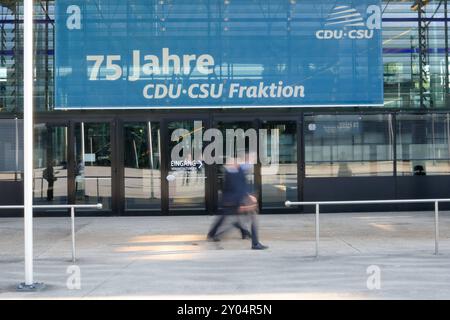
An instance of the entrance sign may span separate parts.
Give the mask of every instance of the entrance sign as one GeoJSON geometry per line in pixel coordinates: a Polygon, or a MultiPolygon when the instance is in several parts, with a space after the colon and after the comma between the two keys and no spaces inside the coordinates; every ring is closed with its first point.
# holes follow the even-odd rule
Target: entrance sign
{"type": "Polygon", "coordinates": [[[181,161],[172,160],[170,164],[170,167],[171,171],[193,171],[200,170],[203,166],[203,162],[200,160],[179,160],[181,161]]]}
{"type": "Polygon", "coordinates": [[[234,1],[212,0],[183,0],[161,1],[135,0],[58,0],[55,4],[56,35],[55,46],[55,103],[57,109],[199,108],[250,107],[353,106],[383,106],[383,76],[381,30],[381,0],[296,0],[244,0],[234,1]]]}

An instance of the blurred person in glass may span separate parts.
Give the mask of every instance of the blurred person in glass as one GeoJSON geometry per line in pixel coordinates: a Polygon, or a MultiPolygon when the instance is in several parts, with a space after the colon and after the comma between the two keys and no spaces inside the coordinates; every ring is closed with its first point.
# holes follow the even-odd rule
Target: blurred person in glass
{"type": "Polygon", "coordinates": [[[57,180],[56,174],[60,173],[54,170],[55,161],[51,160],[49,160],[46,168],[43,172],[43,178],[47,181],[48,185],[47,190],[47,201],[53,201],[54,197],[54,184],[57,180]]]}

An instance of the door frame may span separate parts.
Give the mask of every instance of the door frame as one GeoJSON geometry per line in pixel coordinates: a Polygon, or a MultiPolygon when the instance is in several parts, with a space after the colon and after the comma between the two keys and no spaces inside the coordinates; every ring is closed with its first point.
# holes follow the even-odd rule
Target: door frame
{"type": "MultiPolygon", "coordinates": [[[[275,122],[279,121],[280,122],[286,121],[287,122],[296,122],[297,138],[297,201],[302,202],[304,198],[304,190],[305,168],[305,156],[304,127],[303,112],[299,112],[294,114],[289,117],[285,115],[263,115],[258,118],[259,122],[259,128],[261,128],[261,123],[264,121],[275,122]]],[[[274,208],[266,209],[262,208],[262,201],[260,201],[260,209],[262,213],[303,213],[303,206],[298,207],[284,208],[274,208]]]]}
{"type": "MultiPolygon", "coordinates": [[[[65,127],[67,128],[67,152],[66,156],[67,162],[67,183],[66,187],[67,197],[67,203],[69,204],[73,203],[71,201],[72,198],[70,193],[72,189],[71,186],[71,177],[73,173],[71,169],[70,155],[71,151],[70,146],[70,137],[71,133],[70,126],[70,121],[62,119],[56,119],[52,118],[46,119],[39,118],[34,121],[33,127],[35,127],[38,125],[45,125],[65,127]]],[[[59,209],[61,210],[50,209],[36,209],[36,216],[59,216],[59,211],[61,212],[61,216],[65,216],[70,211],[67,209],[59,209]],[[49,210],[52,212],[48,214],[49,210]],[[56,210],[58,213],[54,214],[56,210]]],[[[34,197],[34,187],[33,189],[33,199],[34,197]]],[[[33,144],[35,149],[36,145],[33,144]]],[[[33,136],[35,140],[34,133],[33,135],[33,136]]]]}
{"type": "Polygon", "coordinates": [[[116,119],[117,125],[116,135],[118,144],[116,148],[117,150],[117,160],[119,168],[116,175],[118,192],[117,196],[119,215],[124,216],[153,216],[166,215],[167,212],[163,210],[164,198],[162,192],[162,185],[164,182],[163,165],[163,129],[163,121],[161,117],[149,116],[146,117],[133,115],[129,117],[121,117],[116,119]],[[160,127],[160,142],[159,140],[161,156],[160,157],[161,161],[160,166],[160,183],[161,191],[160,207],[159,209],[141,210],[126,210],[125,185],[125,159],[124,157],[125,153],[124,148],[125,144],[124,133],[125,133],[124,126],[125,124],[134,123],[148,123],[146,122],[158,123],[160,127]]]}
{"type": "Polygon", "coordinates": [[[211,120],[208,113],[196,113],[194,114],[176,114],[162,117],[161,124],[161,170],[161,182],[162,214],[167,215],[174,215],[213,214],[213,205],[211,197],[211,190],[214,186],[211,173],[211,166],[205,164],[205,195],[204,193],[205,206],[203,210],[194,209],[178,210],[170,209],[169,202],[169,183],[166,178],[170,170],[169,164],[170,160],[170,152],[169,148],[170,142],[170,138],[168,129],[168,125],[170,122],[183,121],[203,121],[205,131],[211,127],[211,120]]]}
{"type": "Polygon", "coordinates": [[[110,127],[111,161],[111,209],[78,211],[77,215],[102,216],[107,212],[110,215],[116,215],[121,214],[117,207],[119,199],[117,198],[118,186],[121,183],[117,179],[116,173],[118,169],[117,155],[116,124],[115,117],[111,115],[107,115],[99,113],[69,113],[65,113],[45,114],[37,114],[33,125],[42,124],[48,124],[68,127],[67,146],[67,186],[68,204],[75,204],[75,165],[76,161],[75,156],[75,124],[83,122],[86,123],[108,123],[110,127]]]}
{"type": "MultiPolygon", "coordinates": [[[[238,118],[238,122],[251,122],[256,130],[260,129],[263,121],[285,121],[296,122],[297,130],[297,201],[303,201],[304,180],[305,174],[304,155],[303,112],[296,112],[289,115],[281,115],[266,113],[264,113],[259,116],[248,114],[244,114],[237,112],[224,114],[216,113],[212,115],[211,123],[216,128],[218,122],[236,122],[238,118]]],[[[303,207],[294,208],[282,208],[284,207],[266,209],[262,208],[262,184],[261,165],[259,160],[254,169],[254,181],[259,200],[259,208],[261,213],[296,213],[303,212],[303,207]]],[[[218,187],[215,182],[212,192],[212,199],[214,212],[218,210],[218,187]]],[[[213,165],[212,181],[217,181],[217,165],[213,165]]],[[[259,154],[259,140],[258,142],[257,150],[259,154]]]]}
{"type": "MultiPolygon", "coordinates": [[[[68,141],[69,147],[69,161],[72,165],[69,166],[70,175],[69,186],[70,195],[69,199],[71,204],[75,204],[75,192],[76,194],[75,185],[75,167],[76,163],[75,154],[75,125],[82,122],[85,124],[94,123],[108,123],[110,127],[109,135],[111,148],[111,209],[102,209],[103,212],[110,212],[111,215],[116,216],[120,214],[118,205],[119,200],[117,196],[119,191],[118,189],[120,182],[118,179],[117,174],[119,166],[117,159],[118,154],[117,147],[118,146],[116,132],[116,122],[114,117],[97,117],[89,115],[89,118],[79,117],[74,117],[69,120],[69,127],[70,137],[68,141]]],[[[91,214],[99,211],[98,210],[90,212],[91,214]]]]}

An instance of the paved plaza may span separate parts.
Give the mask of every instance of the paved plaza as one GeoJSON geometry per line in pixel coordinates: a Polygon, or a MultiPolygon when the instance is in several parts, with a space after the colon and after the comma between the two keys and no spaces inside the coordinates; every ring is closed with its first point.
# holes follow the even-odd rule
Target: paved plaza
{"type": "Polygon", "coordinates": [[[232,231],[220,242],[206,242],[205,235],[213,220],[212,216],[143,217],[81,217],[76,219],[77,263],[71,263],[70,218],[35,218],[35,280],[46,284],[46,290],[35,293],[15,292],[15,286],[24,280],[23,247],[23,220],[16,218],[0,218],[0,299],[19,298],[38,298],[135,299],[307,299],[450,299],[450,212],[440,212],[440,255],[434,255],[434,214],[430,212],[385,212],[378,213],[321,214],[321,230],[320,257],[314,258],[314,214],[264,215],[260,217],[261,241],[271,248],[264,251],[251,250],[249,240],[241,240],[237,231],[232,231]]]}

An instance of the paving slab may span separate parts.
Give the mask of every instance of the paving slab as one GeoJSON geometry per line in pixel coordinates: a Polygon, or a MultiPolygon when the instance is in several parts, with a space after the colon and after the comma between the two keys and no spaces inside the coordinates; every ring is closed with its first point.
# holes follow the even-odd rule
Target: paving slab
{"type": "Polygon", "coordinates": [[[308,299],[450,299],[450,212],[440,212],[440,255],[434,255],[434,216],[432,212],[384,212],[379,213],[338,213],[321,215],[320,257],[315,257],[314,214],[266,215],[259,216],[261,241],[271,247],[264,251],[251,250],[249,240],[241,240],[238,232],[233,230],[221,242],[206,242],[205,235],[214,218],[210,216],[134,217],[81,217],[76,220],[77,262],[71,262],[70,220],[66,218],[35,218],[35,280],[47,284],[46,290],[35,293],[18,293],[14,287],[24,279],[23,248],[23,218],[0,218],[0,299],[308,299]],[[75,286],[80,278],[80,287],[75,286]]]}

